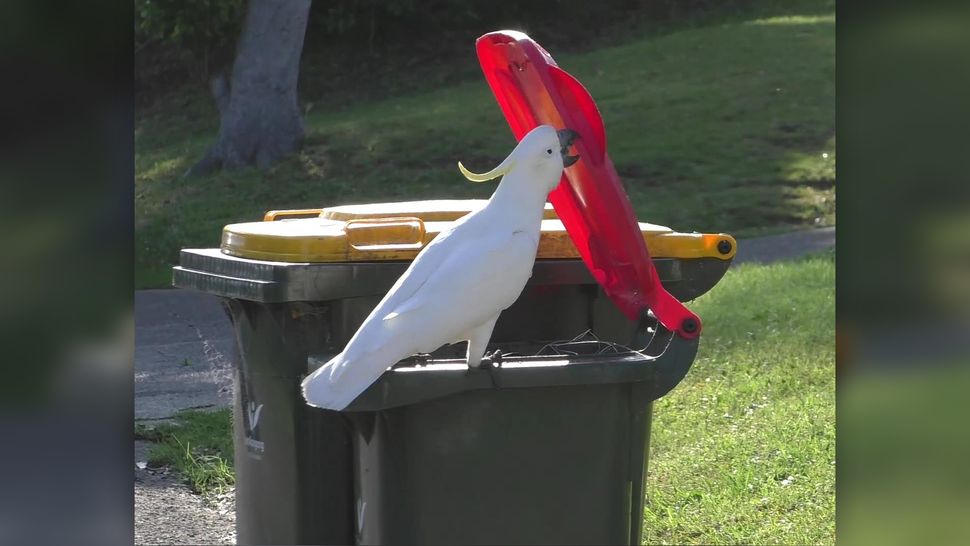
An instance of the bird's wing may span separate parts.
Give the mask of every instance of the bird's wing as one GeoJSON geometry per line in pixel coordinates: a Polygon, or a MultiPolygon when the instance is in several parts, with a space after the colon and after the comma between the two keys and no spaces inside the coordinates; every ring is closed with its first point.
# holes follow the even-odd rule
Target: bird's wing
{"type": "Polygon", "coordinates": [[[451,239],[457,228],[466,223],[471,215],[466,215],[453,223],[449,228],[443,231],[428,244],[412,262],[408,268],[398,279],[388,291],[383,299],[367,318],[364,323],[375,318],[379,319],[409,298],[426,282],[431,275],[449,256],[455,246],[460,246],[463,242],[451,239]]]}
{"type": "Polygon", "coordinates": [[[406,281],[400,283],[392,297],[388,297],[368,317],[341,353],[303,381],[304,396],[311,405],[341,410],[399,360],[413,354],[433,351],[441,346],[458,340],[470,331],[495,317],[515,301],[531,274],[537,243],[535,234],[503,232],[487,234],[473,229],[458,233],[438,246],[431,260],[412,270],[406,281]]]}
{"type": "Polygon", "coordinates": [[[420,321],[444,314],[444,308],[454,309],[456,323],[467,323],[467,327],[478,325],[481,321],[494,316],[515,301],[531,273],[536,247],[535,238],[524,232],[511,233],[498,231],[463,243],[461,247],[454,248],[447,257],[409,297],[401,300],[382,317],[383,321],[419,320],[417,316],[422,314],[422,310],[431,312],[429,316],[423,316],[420,321]]]}
{"type": "Polygon", "coordinates": [[[347,344],[344,350],[359,355],[373,351],[377,339],[382,333],[380,324],[385,316],[413,296],[455,251],[473,238],[477,230],[465,228],[458,237],[453,239],[456,229],[468,222],[474,213],[458,220],[432,240],[417,256],[366,318],[347,344]]]}

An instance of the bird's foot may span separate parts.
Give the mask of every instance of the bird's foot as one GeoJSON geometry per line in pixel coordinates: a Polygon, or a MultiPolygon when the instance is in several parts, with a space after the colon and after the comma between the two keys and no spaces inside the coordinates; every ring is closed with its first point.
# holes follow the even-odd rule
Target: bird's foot
{"type": "Polygon", "coordinates": [[[468,364],[469,368],[476,369],[490,369],[494,367],[499,367],[502,359],[501,351],[497,350],[493,352],[484,354],[476,363],[469,361],[468,364]]]}
{"type": "Polygon", "coordinates": [[[503,355],[500,350],[496,349],[495,351],[490,354],[486,354],[483,358],[483,362],[487,360],[490,365],[495,367],[499,367],[502,363],[503,355]]]}

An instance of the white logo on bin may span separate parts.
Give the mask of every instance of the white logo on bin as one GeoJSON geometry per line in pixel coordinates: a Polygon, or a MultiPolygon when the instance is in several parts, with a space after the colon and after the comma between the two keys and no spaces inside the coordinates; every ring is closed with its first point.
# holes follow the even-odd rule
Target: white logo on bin
{"type": "Polygon", "coordinates": [[[254,402],[250,401],[248,405],[248,427],[251,433],[255,432],[256,426],[257,428],[261,412],[263,408],[263,404],[256,405],[254,402]]]}
{"type": "Polygon", "coordinates": [[[264,452],[264,442],[258,439],[259,435],[257,429],[264,404],[257,404],[253,401],[249,401],[245,408],[247,419],[246,427],[247,431],[245,441],[245,445],[250,456],[257,460],[261,459],[264,452]]]}

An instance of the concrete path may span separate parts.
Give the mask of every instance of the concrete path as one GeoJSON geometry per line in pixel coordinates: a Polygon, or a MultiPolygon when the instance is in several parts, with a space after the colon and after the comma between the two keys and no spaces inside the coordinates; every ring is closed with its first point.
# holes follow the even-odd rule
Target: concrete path
{"type": "Polygon", "coordinates": [[[835,247],[835,226],[817,229],[787,233],[738,241],[738,251],[731,266],[752,262],[767,263],[797,258],[806,255],[823,251],[835,247]]]}
{"type": "MultiPolygon", "coordinates": [[[[181,409],[226,407],[231,405],[233,380],[231,358],[235,342],[231,325],[217,297],[193,291],[173,289],[137,291],[135,295],[136,345],[135,354],[135,419],[144,422],[169,418],[181,409]]],[[[163,470],[135,468],[135,522],[136,544],[159,544],[234,543],[234,509],[226,507],[227,499],[214,503],[204,502],[163,470]]],[[[739,241],[739,250],[733,264],[786,260],[835,247],[835,227],[739,241]]],[[[136,461],[144,461],[145,445],[136,445],[136,461]]]]}
{"type": "Polygon", "coordinates": [[[235,341],[231,325],[219,299],[214,296],[194,291],[170,289],[136,291],[135,296],[136,343],[135,350],[135,420],[168,418],[180,409],[221,407],[231,404],[233,378],[231,357],[235,341]]]}

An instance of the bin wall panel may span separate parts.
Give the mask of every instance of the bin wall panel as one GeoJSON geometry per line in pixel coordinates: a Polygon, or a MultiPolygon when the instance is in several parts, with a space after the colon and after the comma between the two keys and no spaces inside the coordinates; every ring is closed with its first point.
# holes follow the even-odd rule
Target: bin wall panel
{"type": "MultiPolygon", "coordinates": [[[[300,383],[310,369],[340,351],[406,264],[280,264],[238,259],[207,251],[183,251],[183,264],[175,272],[176,284],[222,295],[234,323],[238,349],[235,359],[234,441],[236,452],[237,539],[240,544],[465,543],[639,543],[642,523],[643,482],[650,421],[653,373],[604,384],[528,387],[506,377],[502,388],[481,388],[396,408],[344,414],[309,408],[301,398],[300,383]]],[[[500,316],[489,348],[531,355],[546,342],[571,339],[590,328],[599,339],[630,346],[638,326],[620,313],[576,259],[539,262],[521,297],[500,316]]],[[[677,260],[656,260],[665,280],[677,287],[682,275],[677,260]]],[[[435,353],[437,358],[464,357],[463,343],[435,353]]]]}
{"type": "Polygon", "coordinates": [[[630,384],[473,391],[418,404],[372,413],[354,414],[357,466],[355,474],[358,544],[629,544],[633,522],[643,520],[632,512],[643,507],[631,495],[642,490],[643,464],[648,439],[644,421],[651,404],[638,398],[630,384]]]}
{"type": "Polygon", "coordinates": [[[305,370],[307,355],[327,348],[331,342],[327,332],[328,312],[319,306],[263,304],[231,299],[229,305],[239,345],[236,366],[234,426],[237,540],[238,544],[347,544],[353,542],[351,501],[352,485],[350,474],[352,449],[346,419],[337,412],[313,411],[303,403],[299,391],[299,382],[305,370]]]}

